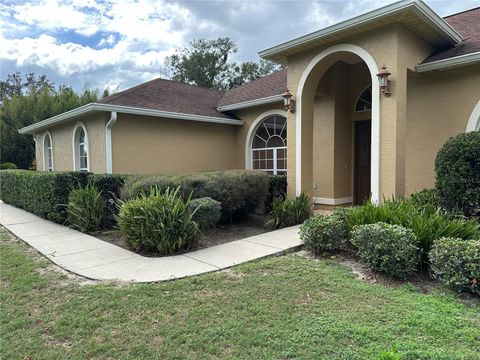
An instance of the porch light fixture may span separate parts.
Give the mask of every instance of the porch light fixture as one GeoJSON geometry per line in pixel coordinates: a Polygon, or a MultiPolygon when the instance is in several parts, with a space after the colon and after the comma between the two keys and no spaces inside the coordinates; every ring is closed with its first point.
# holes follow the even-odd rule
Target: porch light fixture
{"type": "Polygon", "coordinates": [[[390,96],[391,92],[390,94],[389,80],[388,78],[391,74],[388,70],[384,64],[379,71],[377,75],[379,82],[380,91],[382,92],[384,96],[390,96]]]}
{"type": "Polygon", "coordinates": [[[294,113],[295,109],[295,100],[292,99],[293,95],[290,93],[288,89],[287,89],[283,95],[282,96],[283,100],[284,98],[284,106],[286,111],[291,111],[289,112],[294,113]]]}

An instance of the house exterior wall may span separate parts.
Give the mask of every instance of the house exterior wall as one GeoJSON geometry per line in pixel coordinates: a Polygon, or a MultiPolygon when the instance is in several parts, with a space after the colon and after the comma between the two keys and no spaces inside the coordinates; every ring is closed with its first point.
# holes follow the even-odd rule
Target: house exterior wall
{"type": "Polygon", "coordinates": [[[122,114],[118,114],[118,119],[112,130],[112,139],[113,173],[156,174],[181,174],[202,171],[225,170],[243,168],[237,153],[237,134],[240,127],[238,126],[172,119],[122,114]]]}
{"type": "MultiPolygon", "coordinates": [[[[406,115],[407,71],[425,58],[433,50],[426,43],[414,36],[411,32],[399,24],[378,29],[347,39],[341,43],[358,46],[367,51],[379,67],[385,63],[392,73],[390,78],[392,95],[388,97],[380,95],[380,157],[379,172],[380,193],[387,196],[404,194],[405,185],[405,149],[406,115]]],[[[309,134],[313,133],[312,122],[312,100],[315,86],[311,86],[336,62],[342,60],[342,52],[328,56],[312,69],[303,90],[302,106],[302,178],[301,189],[308,194],[312,195],[312,160],[312,141],[309,134]]],[[[288,57],[288,72],[287,79],[288,87],[293,94],[297,94],[299,90],[298,86],[303,73],[312,59],[334,43],[326,46],[296,54],[288,57]]],[[[295,114],[289,114],[288,123],[289,138],[288,161],[289,195],[295,195],[295,169],[296,165],[295,142],[295,114]]],[[[372,86],[378,86],[377,80],[372,86]]]]}
{"type": "Polygon", "coordinates": [[[53,157],[54,171],[70,171],[74,170],[73,151],[73,134],[76,124],[80,121],[84,124],[87,132],[88,140],[89,166],[91,172],[98,173],[103,173],[106,171],[105,158],[105,133],[106,115],[102,113],[78,119],[52,127],[48,129],[35,133],[37,170],[44,171],[43,138],[46,132],[50,131],[52,139],[53,157]]]}
{"type": "Polygon", "coordinates": [[[447,139],[465,131],[469,117],[480,97],[480,65],[473,65],[466,67],[444,71],[439,71],[421,74],[409,72],[408,79],[406,143],[406,195],[434,186],[434,163],[437,152],[447,139]]]}

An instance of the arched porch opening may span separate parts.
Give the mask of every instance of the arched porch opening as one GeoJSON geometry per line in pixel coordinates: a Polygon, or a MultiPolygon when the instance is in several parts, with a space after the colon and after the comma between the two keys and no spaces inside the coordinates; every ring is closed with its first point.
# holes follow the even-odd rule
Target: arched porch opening
{"type": "Polygon", "coordinates": [[[298,84],[296,97],[295,152],[295,189],[297,195],[304,192],[313,197],[316,203],[326,205],[337,205],[349,203],[360,203],[370,195],[373,201],[378,202],[380,195],[379,172],[380,156],[379,152],[380,140],[380,104],[378,82],[376,75],[378,67],[372,56],[365,49],[349,44],[334,45],[324,50],[312,59],[305,69],[298,84]]]}

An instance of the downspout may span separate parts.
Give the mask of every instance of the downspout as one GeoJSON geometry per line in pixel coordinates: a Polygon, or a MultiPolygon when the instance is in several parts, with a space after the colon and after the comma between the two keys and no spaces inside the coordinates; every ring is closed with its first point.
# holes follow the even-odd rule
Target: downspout
{"type": "Polygon", "coordinates": [[[112,128],[116,122],[117,120],[117,112],[112,110],[110,118],[106,125],[105,132],[105,144],[106,166],[106,173],[111,174],[112,174],[112,158],[113,160],[112,151],[112,128]]]}

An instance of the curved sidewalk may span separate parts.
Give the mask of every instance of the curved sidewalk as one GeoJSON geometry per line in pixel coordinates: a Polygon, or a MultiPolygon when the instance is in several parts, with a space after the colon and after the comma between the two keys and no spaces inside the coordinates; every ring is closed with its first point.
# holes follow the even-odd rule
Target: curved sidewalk
{"type": "Polygon", "coordinates": [[[301,245],[298,232],[298,226],[278,230],[216,246],[180,255],[156,258],[143,256],[88,235],[44,219],[18,208],[0,202],[0,223],[11,232],[44,255],[53,262],[66,270],[90,279],[99,280],[115,280],[139,282],[153,282],[170,280],[220,270],[249,261],[295,249],[301,245]]]}

